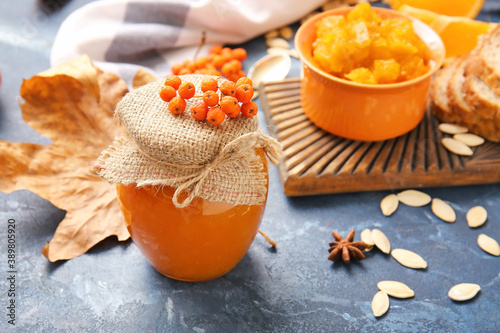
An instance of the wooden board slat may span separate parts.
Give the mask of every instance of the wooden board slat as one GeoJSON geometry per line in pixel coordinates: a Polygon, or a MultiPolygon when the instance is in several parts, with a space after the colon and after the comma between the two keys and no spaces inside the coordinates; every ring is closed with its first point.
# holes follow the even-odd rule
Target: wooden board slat
{"type": "Polygon", "coordinates": [[[441,139],[446,136],[437,129],[439,122],[428,109],[423,120],[414,130],[400,137],[384,141],[366,142],[345,139],[326,132],[316,126],[305,116],[300,104],[300,79],[294,78],[281,81],[264,83],[259,89],[260,100],[270,133],[284,146],[284,157],[279,165],[279,171],[285,194],[289,196],[309,195],[363,191],[484,184],[496,183],[500,182],[500,143],[487,142],[473,149],[474,153],[471,157],[458,156],[447,151],[440,143],[441,139]]]}

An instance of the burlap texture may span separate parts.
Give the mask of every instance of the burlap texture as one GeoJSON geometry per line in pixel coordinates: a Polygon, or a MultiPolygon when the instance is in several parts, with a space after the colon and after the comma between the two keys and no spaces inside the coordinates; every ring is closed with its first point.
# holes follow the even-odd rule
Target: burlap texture
{"type": "MultiPolygon", "coordinates": [[[[234,119],[227,118],[221,125],[215,126],[195,120],[189,113],[189,107],[200,101],[201,97],[189,99],[186,110],[182,115],[172,115],[168,109],[168,104],[159,98],[159,92],[165,84],[163,79],[134,90],[126,95],[118,104],[115,113],[124,124],[129,134],[130,138],[116,138],[112,145],[100,155],[89,171],[100,176],[112,184],[161,185],[177,188],[173,201],[177,207],[184,207],[190,204],[195,197],[200,197],[209,201],[225,202],[237,205],[242,204],[251,205],[264,203],[266,195],[266,176],[261,158],[255,154],[255,148],[262,148],[270,160],[276,164],[282,151],[279,143],[259,130],[257,117],[247,119],[241,116],[234,119]],[[179,196],[182,191],[187,191],[190,195],[181,202],[179,196]]],[[[181,77],[183,82],[188,81],[194,84],[197,91],[196,95],[201,95],[200,84],[205,75],[186,75],[181,77]]]]}

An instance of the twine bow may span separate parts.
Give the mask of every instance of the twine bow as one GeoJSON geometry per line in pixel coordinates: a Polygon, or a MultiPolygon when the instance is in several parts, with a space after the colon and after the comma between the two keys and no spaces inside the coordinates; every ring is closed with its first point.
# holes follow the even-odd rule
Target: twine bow
{"type": "Polygon", "coordinates": [[[194,198],[199,196],[207,179],[211,172],[220,168],[229,163],[237,161],[243,161],[245,157],[250,154],[254,154],[253,148],[262,148],[267,157],[273,164],[277,164],[282,155],[281,145],[274,139],[266,135],[261,130],[243,135],[228,143],[212,161],[202,166],[184,166],[187,168],[191,168],[195,170],[191,175],[176,179],[182,182],[177,188],[172,199],[174,204],[178,208],[184,208],[191,204],[194,198]],[[180,196],[183,191],[190,193],[184,200],[180,201],[180,196]]]}

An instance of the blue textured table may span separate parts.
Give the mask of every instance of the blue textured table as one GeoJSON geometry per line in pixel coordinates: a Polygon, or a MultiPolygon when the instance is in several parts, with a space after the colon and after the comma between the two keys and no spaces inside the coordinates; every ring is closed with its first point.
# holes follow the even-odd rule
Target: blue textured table
{"type": "MultiPolygon", "coordinates": [[[[271,168],[268,204],[261,228],[279,244],[276,251],[259,235],[240,265],[224,277],[204,283],[184,283],[165,278],[149,266],[131,240],[119,244],[115,238],[106,239],[84,255],[66,262],[51,263],[39,253],[46,241],[50,239],[66,213],[28,191],[18,191],[11,194],[0,193],[0,309],[0,331],[15,330],[24,332],[356,332],[500,332],[500,258],[485,253],[476,244],[477,235],[483,232],[500,241],[500,185],[423,189],[426,193],[450,202],[457,213],[457,222],[449,225],[435,217],[428,207],[414,208],[401,205],[393,216],[385,217],[380,213],[379,202],[391,191],[288,198],[283,194],[276,168],[271,168]],[[386,233],[393,246],[413,250],[428,261],[427,270],[414,270],[401,266],[391,257],[376,250],[368,253],[366,260],[349,264],[328,262],[328,243],[332,240],[331,231],[335,230],[344,235],[353,227],[359,232],[365,228],[378,228],[386,233]],[[372,315],[371,302],[379,280],[396,280],[406,283],[415,291],[415,297],[403,300],[391,298],[389,313],[378,319],[372,315]],[[15,219],[18,249],[16,291],[16,326],[8,325],[8,318],[7,227],[9,219],[15,219]],[[461,303],[450,300],[447,295],[449,287],[462,282],[478,283],[482,289],[473,300],[461,303]],[[476,205],[483,205],[490,215],[486,224],[478,229],[470,229],[465,222],[465,211],[476,205]]],[[[60,23],[69,13],[91,0],[57,1],[23,1],[3,1],[0,5],[0,69],[3,75],[0,90],[0,139],[18,142],[51,143],[24,123],[16,100],[22,81],[49,67],[50,48],[60,23]]],[[[247,67],[265,53],[266,47],[262,37],[243,45],[250,52],[247,67]]],[[[480,18],[495,21],[499,19],[500,1],[487,1],[480,18]]],[[[290,76],[299,76],[300,63],[294,59],[290,76]]],[[[266,126],[262,116],[262,127],[266,126]]]]}

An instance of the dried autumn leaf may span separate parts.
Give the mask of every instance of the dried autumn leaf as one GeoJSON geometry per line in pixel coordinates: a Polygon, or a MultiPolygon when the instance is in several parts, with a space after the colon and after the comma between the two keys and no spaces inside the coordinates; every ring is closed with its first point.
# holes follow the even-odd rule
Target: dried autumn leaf
{"type": "Polygon", "coordinates": [[[100,70],[93,65],[88,55],[83,55],[81,57],[44,71],[38,74],[38,76],[49,77],[61,74],[70,76],[75,78],[86,86],[95,98],[99,101],[100,95],[100,91],[99,84],[97,80],[97,74],[100,70]]]}
{"type": "Polygon", "coordinates": [[[89,165],[112,141],[115,136],[125,136],[125,131],[113,116],[113,109],[116,104],[127,91],[126,84],[115,75],[103,72],[93,66],[88,57],[82,57],[51,70],[24,81],[21,87],[21,97],[24,102],[20,104],[24,120],[37,131],[51,139],[53,144],[45,145],[0,141],[0,191],[7,192],[23,189],[27,189],[48,200],[68,213],[59,225],[51,241],[43,248],[42,253],[51,261],[70,259],[80,255],[105,238],[116,235],[120,241],[128,239],[129,235],[120,213],[114,187],[95,176],[88,174],[89,165]],[[93,82],[97,82],[98,94],[94,91],[93,82]],[[66,70],[68,75],[63,74],[66,70]]]}
{"type": "Polygon", "coordinates": [[[141,68],[142,69],[139,69],[134,77],[132,82],[132,86],[134,89],[155,81],[158,80],[158,77],[146,71],[141,68]]]}

